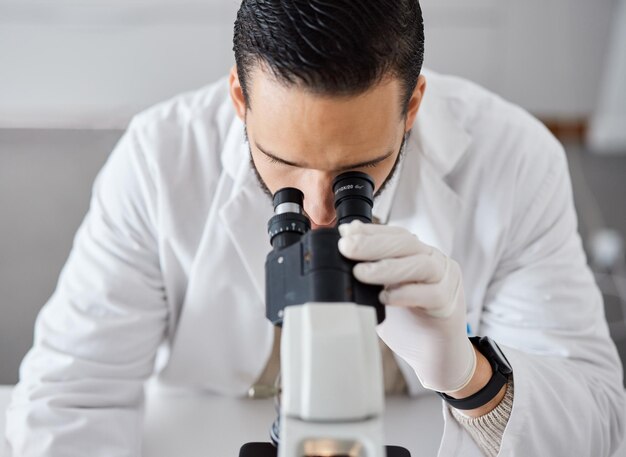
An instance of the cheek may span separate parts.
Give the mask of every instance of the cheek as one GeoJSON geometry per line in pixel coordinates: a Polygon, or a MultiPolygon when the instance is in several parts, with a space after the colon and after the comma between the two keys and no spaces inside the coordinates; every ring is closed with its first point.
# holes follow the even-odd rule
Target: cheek
{"type": "Polygon", "coordinates": [[[374,170],[370,170],[369,173],[365,171],[367,173],[374,179],[375,185],[374,193],[376,193],[380,188],[391,170],[391,166],[389,167],[383,167],[381,166],[374,170]]]}
{"type": "Polygon", "coordinates": [[[394,161],[387,159],[384,164],[380,164],[373,168],[365,168],[355,170],[360,171],[365,173],[369,175],[374,181],[375,185],[374,194],[378,191],[391,172],[393,167],[394,161]]]}

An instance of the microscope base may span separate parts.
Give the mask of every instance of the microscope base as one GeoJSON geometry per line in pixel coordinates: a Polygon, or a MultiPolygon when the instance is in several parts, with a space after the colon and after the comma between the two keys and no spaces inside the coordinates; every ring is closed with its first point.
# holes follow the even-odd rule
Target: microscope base
{"type": "MultiPolygon", "coordinates": [[[[239,457],[277,457],[278,451],[276,447],[271,443],[253,442],[251,443],[247,443],[242,446],[240,450],[239,457]]],[[[411,457],[409,451],[404,448],[396,446],[386,446],[386,457],[411,457]]],[[[351,457],[349,456],[335,456],[338,457],[351,457]]]]}

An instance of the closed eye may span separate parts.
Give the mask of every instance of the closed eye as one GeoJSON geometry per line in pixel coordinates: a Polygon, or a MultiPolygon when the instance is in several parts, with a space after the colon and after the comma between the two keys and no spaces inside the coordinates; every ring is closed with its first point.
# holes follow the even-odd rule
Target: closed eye
{"type": "MultiPolygon", "coordinates": [[[[361,168],[373,168],[393,155],[393,151],[391,151],[382,156],[375,159],[369,161],[342,167],[337,171],[341,172],[346,171],[353,170],[361,168]]],[[[279,164],[291,167],[300,168],[306,168],[306,166],[301,164],[293,163],[280,158],[266,151],[257,144],[256,143],[257,148],[261,151],[270,164],[279,164]]]]}

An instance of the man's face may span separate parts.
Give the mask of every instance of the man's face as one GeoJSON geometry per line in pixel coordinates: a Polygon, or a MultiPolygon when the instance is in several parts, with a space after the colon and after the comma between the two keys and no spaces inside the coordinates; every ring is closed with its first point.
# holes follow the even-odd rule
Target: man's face
{"type": "Polygon", "coordinates": [[[248,89],[251,106],[241,106],[241,94],[233,93],[238,82],[232,79],[237,76],[231,72],[231,95],[238,113],[245,122],[252,160],[260,178],[271,194],[284,187],[296,187],[305,194],[304,209],[314,227],[335,225],[335,212],[333,202],[332,181],[340,173],[351,170],[362,171],[370,175],[375,181],[375,192],[379,189],[389,176],[398,158],[407,128],[408,115],[403,115],[401,108],[402,90],[398,80],[390,77],[361,95],[348,97],[316,95],[296,86],[284,86],[260,68],[250,74],[248,89]]]}

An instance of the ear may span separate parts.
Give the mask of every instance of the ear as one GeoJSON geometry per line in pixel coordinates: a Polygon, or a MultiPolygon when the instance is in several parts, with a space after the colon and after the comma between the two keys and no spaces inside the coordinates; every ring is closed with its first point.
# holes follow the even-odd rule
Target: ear
{"type": "Polygon", "coordinates": [[[237,115],[242,121],[245,121],[246,111],[246,102],[238,75],[237,69],[236,65],[231,68],[229,76],[229,91],[231,99],[237,115]]]}
{"type": "Polygon", "coordinates": [[[409,101],[408,106],[406,118],[405,129],[405,133],[409,131],[413,126],[415,119],[424,96],[426,88],[426,80],[424,76],[420,75],[413,93],[409,101]]]}

